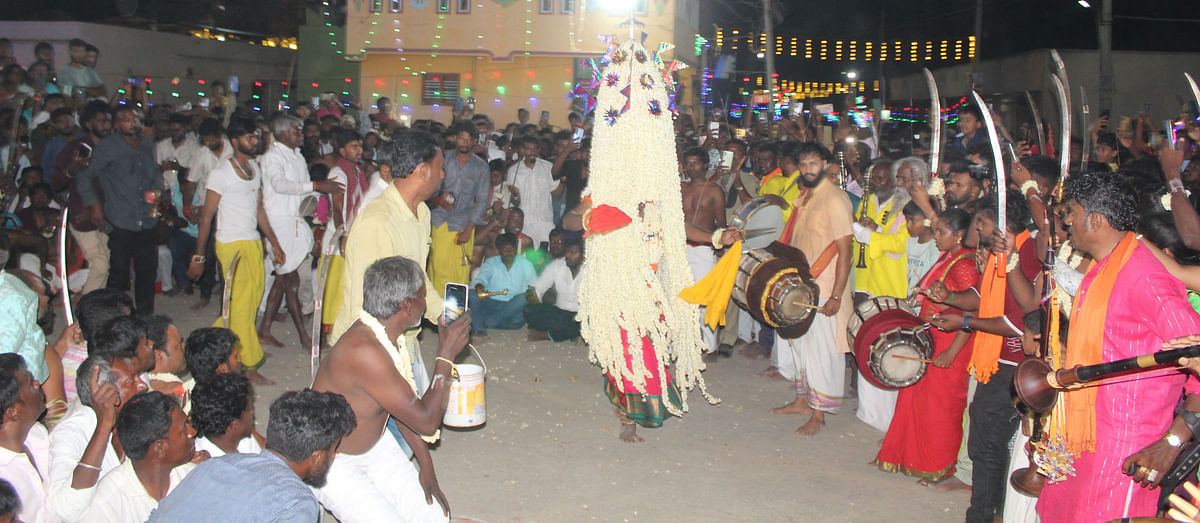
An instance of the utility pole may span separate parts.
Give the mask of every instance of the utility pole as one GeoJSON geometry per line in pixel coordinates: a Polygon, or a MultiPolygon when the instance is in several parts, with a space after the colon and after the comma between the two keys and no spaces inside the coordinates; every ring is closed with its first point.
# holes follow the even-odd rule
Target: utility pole
{"type": "Polygon", "coordinates": [[[774,43],[775,39],[772,21],[772,11],[771,0],[762,0],[764,31],[766,42],[764,47],[765,69],[765,84],[768,96],[767,132],[769,136],[773,130],[773,124],[775,104],[775,83],[774,79],[775,61],[774,43]]]}
{"type": "Polygon", "coordinates": [[[1100,0],[1101,12],[1099,20],[1098,35],[1099,50],[1098,54],[1099,60],[1099,111],[1112,110],[1112,101],[1114,89],[1114,74],[1112,64],[1112,0],[1100,0]]]}

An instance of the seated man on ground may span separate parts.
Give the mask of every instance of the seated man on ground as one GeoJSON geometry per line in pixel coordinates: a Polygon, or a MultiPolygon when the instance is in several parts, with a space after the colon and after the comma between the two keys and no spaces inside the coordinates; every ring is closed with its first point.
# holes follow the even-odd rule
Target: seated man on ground
{"type": "Polygon", "coordinates": [[[186,366],[196,384],[219,374],[234,373],[240,374],[242,370],[239,353],[234,349],[239,339],[231,330],[218,327],[207,327],[194,330],[188,335],[185,345],[184,352],[186,366]]]}
{"type": "Polygon", "coordinates": [[[206,521],[236,521],[247,523],[292,521],[315,522],[321,517],[320,507],[310,487],[319,488],[325,485],[326,477],[344,438],[351,434],[356,425],[354,413],[341,395],[307,390],[285,392],[271,404],[266,450],[252,454],[235,453],[208,460],[196,467],[159,505],[150,518],[151,522],[206,521]]]}
{"type": "Polygon", "coordinates": [[[397,256],[377,260],[365,271],[363,309],[354,323],[327,354],[312,385],[314,390],[343,394],[355,413],[356,429],[342,441],[341,453],[330,470],[328,485],[316,490],[319,501],[343,523],[387,521],[447,521],[450,510],[437,481],[427,443],[436,441],[448,401],[449,380],[454,370],[453,360],[466,345],[471,312],[449,324],[440,324],[436,363],[430,386],[423,394],[415,386],[416,379],[403,332],[419,324],[425,313],[425,272],[416,262],[397,256]],[[394,435],[385,429],[390,415],[395,418],[398,430],[415,455],[418,468],[413,466],[394,435]]]}
{"type": "Polygon", "coordinates": [[[526,303],[526,289],[536,280],[536,273],[532,263],[526,258],[517,256],[517,236],[505,233],[496,238],[496,242],[500,255],[486,259],[473,281],[473,288],[469,295],[469,308],[473,311],[472,328],[472,335],[481,340],[487,340],[487,328],[507,329],[517,329],[525,325],[524,314],[526,303]],[[491,294],[481,299],[479,295],[484,293],[491,294]]]}
{"type": "Polygon", "coordinates": [[[155,363],[153,352],[148,336],[147,326],[144,321],[138,318],[129,316],[121,316],[113,319],[104,325],[97,331],[94,341],[89,347],[89,357],[97,355],[110,355],[127,359],[137,374],[145,373],[153,370],[155,363]]]}
{"type": "Polygon", "coordinates": [[[57,517],[67,521],[78,521],[92,504],[97,483],[101,476],[117,468],[124,456],[112,440],[117,414],[124,402],[148,387],[138,379],[138,373],[129,359],[112,354],[99,354],[88,357],[79,367],[79,376],[84,378],[77,383],[78,400],[72,403],[66,414],[50,435],[50,489],[47,494],[52,509],[57,517]]]}
{"type": "Polygon", "coordinates": [[[189,378],[186,382],[181,378],[187,371],[184,353],[183,339],[180,332],[169,317],[162,315],[155,315],[146,319],[147,333],[153,353],[154,367],[147,377],[149,388],[179,398],[186,414],[190,411],[190,394],[195,381],[189,378]]]}
{"type": "Polygon", "coordinates": [[[89,356],[88,345],[94,340],[99,328],[118,316],[127,316],[132,313],[133,301],[126,293],[111,289],[103,288],[88,293],[79,298],[75,308],[77,322],[74,327],[76,331],[60,356],[64,369],[64,387],[68,404],[77,398],[76,388],[76,377],[79,366],[89,356]]]}
{"type": "MultiPolygon", "coordinates": [[[[193,468],[195,432],[176,400],[156,391],[138,393],[127,401],[117,416],[115,431],[127,458],[123,463],[100,479],[93,501],[80,521],[87,523],[139,523],[145,521],[161,499],[167,495],[193,468]]],[[[208,457],[201,453],[199,460],[208,457]]]]}
{"type": "MultiPolygon", "coordinates": [[[[525,318],[528,325],[528,339],[562,341],[578,338],[580,334],[580,325],[575,316],[579,309],[578,290],[583,259],[583,243],[575,238],[566,241],[565,254],[550,263],[527,292],[528,305],[525,310],[525,318]],[[548,296],[550,288],[555,290],[556,300],[552,303],[543,303],[542,299],[548,296]]],[[[552,232],[551,241],[554,237],[552,232]]]]}
{"type": "MultiPolygon", "coordinates": [[[[37,421],[46,410],[45,397],[38,382],[26,368],[23,358],[16,354],[0,354],[0,415],[4,416],[0,424],[0,477],[6,478],[22,501],[21,507],[12,511],[12,515],[26,522],[48,521],[55,519],[50,510],[46,494],[49,489],[49,438],[46,428],[37,421]]],[[[0,505],[0,521],[7,521],[3,516],[5,508],[0,505]]]]}
{"type": "Polygon", "coordinates": [[[214,376],[196,385],[192,397],[191,422],[197,433],[196,451],[207,451],[212,458],[232,453],[256,454],[262,451],[260,438],[254,431],[255,419],[254,392],[249,379],[240,374],[229,373],[214,376]]]}

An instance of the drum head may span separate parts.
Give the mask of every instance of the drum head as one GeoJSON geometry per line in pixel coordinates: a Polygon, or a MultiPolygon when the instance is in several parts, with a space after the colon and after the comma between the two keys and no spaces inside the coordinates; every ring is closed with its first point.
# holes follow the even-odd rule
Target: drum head
{"type": "Polygon", "coordinates": [[[857,305],[855,312],[851,317],[848,324],[848,331],[851,337],[855,337],[857,333],[865,322],[881,312],[893,310],[900,310],[905,311],[914,316],[916,316],[917,311],[912,308],[906,300],[902,300],[892,297],[876,297],[867,299],[857,305]]]}
{"type": "Polygon", "coordinates": [[[896,336],[880,341],[886,343],[876,344],[872,354],[871,369],[877,379],[896,388],[902,388],[913,384],[925,374],[927,363],[916,360],[925,359],[924,354],[916,347],[910,344],[910,340],[900,336],[896,336]]]}
{"type": "Polygon", "coordinates": [[[733,224],[746,232],[746,237],[743,241],[743,249],[763,249],[779,238],[784,226],[783,209],[776,205],[768,203],[764,199],[756,198],[748,203],[739,210],[733,224]]]}
{"type": "Polygon", "coordinates": [[[776,323],[786,327],[799,323],[815,312],[810,306],[815,306],[818,302],[816,286],[806,284],[799,275],[789,275],[779,280],[769,292],[768,311],[776,323]]]}
{"type": "MultiPolygon", "coordinates": [[[[886,334],[899,328],[905,328],[914,329],[922,325],[921,321],[915,316],[903,310],[888,310],[877,314],[864,323],[853,341],[855,359],[862,376],[870,382],[878,387],[889,390],[894,390],[911,384],[897,386],[895,381],[882,379],[872,367],[873,352],[876,348],[885,346],[876,343],[886,334]]],[[[917,351],[925,350],[921,347],[930,347],[925,333],[921,333],[919,337],[925,337],[920,341],[914,341],[910,343],[917,351]]],[[[921,358],[929,358],[927,354],[921,358]]]]}

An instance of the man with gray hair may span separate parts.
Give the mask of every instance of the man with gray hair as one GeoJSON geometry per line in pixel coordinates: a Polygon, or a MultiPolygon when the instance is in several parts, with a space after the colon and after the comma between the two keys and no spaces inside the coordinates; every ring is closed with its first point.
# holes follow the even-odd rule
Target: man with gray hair
{"type": "Polygon", "coordinates": [[[436,441],[448,401],[449,380],[458,374],[452,360],[466,347],[470,324],[469,312],[450,323],[440,322],[437,359],[431,384],[422,396],[404,333],[419,324],[426,311],[427,287],[423,268],[411,259],[395,255],[373,262],[363,276],[363,303],[357,318],[324,358],[312,386],[313,390],[344,395],[356,416],[356,428],[342,440],[340,455],[329,470],[327,485],[316,490],[319,501],[343,523],[383,521],[446,521],[450,510],[435,475],[427,444],[436,441]],[[414,467],[398,441],[384,430],[391,418],[415,457],[419,468],[414,467]]]}
{"type": "Polygon", "coordinates": [[[314,241],[311,228],[303,218],[317,207],[308,203],[315,200],[317,193],[342,194],[345,186],[330,180],[310,181],[307,164],[299,149],[303,142],[302,123],[298,118],[285,114],[275,118],[271,125],[275,141],[261,157],[263,207],[284,253],[283,263],[275,265],[275,278],[267,296],[266,307],[258,331],[258,337],[263,344],[282,347],[283,343],[274,338],[270,332],[271,325],[282,301],[286,298],[287,307],[299,334],[301,345],[307,348],[310,344],[310,333],[303,323],[299,292],[300,280],[298,269],[311,266],[311,253],[314,241]]]}
{"type": "Polygon", "coordinates": [[[91,504],[100,477],[119,465],[123,456],[113,447],[112,440],[117,415],[125,401],[148,388],[140,379],[132,361],[115,354],[90,356],[79,367],[77,385],[78,398],[70,406],[66,414],[50,435],[50,488],[47,494],[51,508],[57,517],[65,521],[78,521],[91,504]]]}

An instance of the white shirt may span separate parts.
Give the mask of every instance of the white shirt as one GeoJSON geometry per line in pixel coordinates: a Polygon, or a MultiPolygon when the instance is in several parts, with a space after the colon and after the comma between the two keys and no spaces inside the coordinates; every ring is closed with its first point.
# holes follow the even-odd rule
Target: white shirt
{"type": "Polygon", "coordinates": [[[183,166],[188,167],[187,180],[196,184],[192,205],[203,206],[205,199],[208,180],[214,170],[233,156],[233,147],[228,139],[222,138],[222,148],[219,156],[208,148],[196,143],[188,158],[189,163],[183,166]]]}
{"type": "Polygon", "coordinates": [[[0,476],[11,483],[22,503],[19,519],[27,523],[42,523],[60,521],[50,510],[47,494],[49,490],[49,468],[50,456],[48,432],[42,424],[35,422],[23,443],[29,454],[13,452],[0,447],[0,476]]]}
{"type": "Polygon", "coordinates": [[[537,158],[533,168],[529,168],[524,161],[520,161],[509,168],[505,184],[517,186],[521,203],[519,206],[524,213],[524,234],[531,237],[535,246],[544,241],[548,241],[549,232],[554,228],[553,217],[553,199],[551,192],[559,187],[559,182],[553,179],[551,162],[537,158]]]}
{"type": "MultiPolygon", "coordinates": [[[[50,489],[48,495],[51,508],[57,516],[67,521],[78,521],[91,504],[96,491],[96,486],[84,489],[75,489],[71,487],[74,472],[98,423],[96,415],[92,408],[81,404],[77,399],[72,402],[63,418],[50,434],[50,489]]],[[[120,462],[112,446],[110,434],[101,463],[100,477],[119,466],[120,462]]]]}
{"type": "MultiPolygon", "coordinates": [[[[132,460],[128,459],[111,472],[102,477],[96,488],[96,495],[91,505],[79,521],[86,523],[141,523],[146,521],[159,503],[145,489],[138,477],[133,466],[132,460]]],[[[190,462],[177,467],[169,473],[170,483],[168,487],[168,495],[196,465],[190,462]]]]}
{"type": "Polygon", "coordinates": [[[215,236],[216,242],[225,243],[247,240],[259,240],[257,210],[262,177],[255,162],[246,162],[253,176],[253,180],[244,180],[235,171],[230,160],[222,163],[208,175],[208,189],[221,195],[216,218],[217,222],[215,236]]]}
{"type": "Polygon", "coordinates": [[[365,209],[368,204],[377,197],[381,195],[387,188],[390,183],[383,181],[379,171],[378,170],[371,174],[370,179],[369,186],[366,193],[363,198],[359,208],[360,210],[365,209]]]}
{"type": "Polygon", "coordinates": [[[299,150],[290,148],[276,140],[260,159],[263,177],[263,205],[268,215],[283,217],[299,217],[299,207],[306,196],[315,195],[313,184],[310,180],[307,165],[299,150]]]}
{"type": "Polygon", "coordinates": [[[534,288],[539,300],[551,287],[555,288],[557,296],[555,306],[565,311],[574,312],[579,311],[578,290],[579,283],[584,271],[581,266],[577,275],[572,276],[570,269],[567,265],[564,258],[558,258],[550,262],[533,284],[534,288]]]}
{"type": "MultiPolygon", "coordinates": [[[[226,454],[222,449],[206,437],[199,437],[195,439],[195,449],[197,452],[202,451],[208,451],[210,456],[214,458],[220,457],[226,454]]],[[[237,452],[243,454],[257,454],[263,450],[253,435],[249,435],[238,442],[237,448],[237,452]]]]}
{"type": "Polygon", "coordinates": [[[908,259],[907,262],[907,273],[908,284],[910,289],[918,285],[921,279],[936,262],[940,254],[935,242],[931,240],[925,243],[920,243],[916,237],[909,237],[907,240],[906,250],[908,259]]]}
{"type": "MultiPolygon", "coordinates": [[[[195,148],[202,147],[197,143],[189,141],[186,137],[177,147],[169,137],[156,143],[156,161],[160,166],[163,162],[174,160],[178,162],[181,166],[186,168],[190,167],[192,162],[191,157],[197,152],[195,148]]],[[[178,180],[168,180],[164,171],[164,185],[170,187],[177,184],[178,180]]],[[[233,148],[229,148],[225,150],[230,150],[233,148]]]]}

